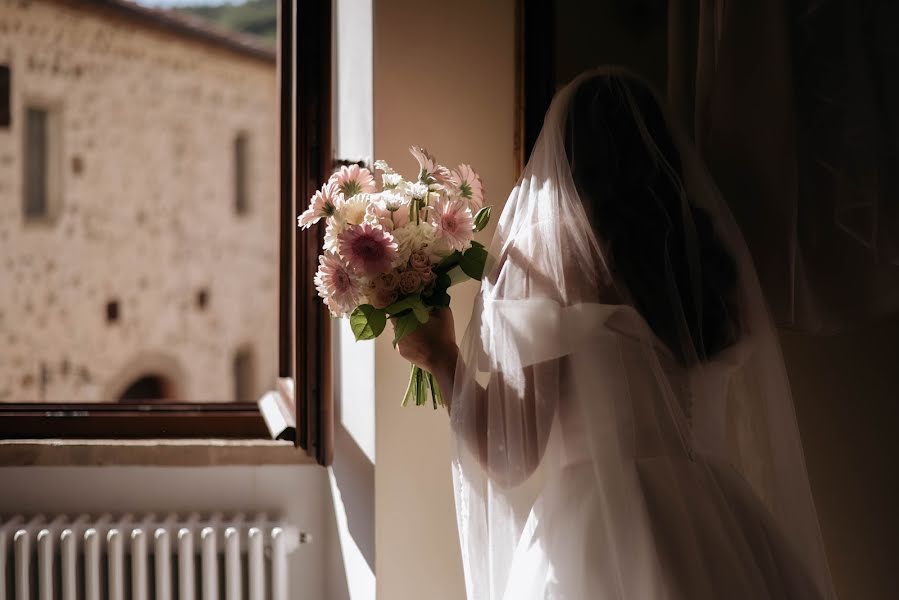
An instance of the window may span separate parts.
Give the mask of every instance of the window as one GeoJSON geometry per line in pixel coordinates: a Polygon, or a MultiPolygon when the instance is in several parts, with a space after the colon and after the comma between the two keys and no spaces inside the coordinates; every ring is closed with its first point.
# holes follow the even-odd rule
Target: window
{"type": "Polygon", "coordinates": [[[23,166],[23,210],[26,221],[46,220],[53,216],[57,207],[60,181],[59,164],[59,118],[56,111],[44,106],[26,105],[24,113],[24,138],[22,158],[23,166]]]}
{"type": "Polygon", "coordinates": [[[235,138],[233,144],[235,211],[239,215],[244,215],[249,212],[248,183],[248,137],[246,133],[239,133],[235,138]]]}
{"type": "Polygon", "coordinates": [[[239,31],[224,35],[198,21],[126,4],[34,2],[14,4],[10,18],[20,24],[7,43],[33,59],[9,92],[18,143],[12,148],[20,185],[0,187],[0,197],[20,189],[25,220],[54,218],[52,230],[30,231],[14,228],[0,237],[0,252],[13,284],[11,293],[0,295],[0,341],[5,347],[0,366],[0,438],[83,437],[142,438],[173,437],[269,437],[256,404],[257,396],[288,376],[301,383],[295,386],[299,443],[323,463],[329,456],[330,383],[328,377],[329,319],[310,289],[323,234],[296,236],[295,214],[330,169],[330,4],[279,0],[277,43],[239,31]],[[227,123],[241,123],[228,152],[222,152],[216,137],[227,123]],[[50,94],[65,106],[65,121],[54,106],[31,103],[21,90],[40,98],[50,94]],[[46,35],[60,40],[60,60],[43,62],[46,35]],[[96,52],[96,39],[112,40],[118,52],[96,52]],[[255,218],[235,225],[229,205],[239,214],[252,213],[255,218]],[[53,29],[76,26],[84,35],[66,35],[53,29]],[[63,191],[60,185],[63,164],[70,176],[63,191]],[[237,351],[230,350],[233,338],[246,341],[237,351]]]}
{"type": "Polygon", "coordinates": [[[251,401],[257,399],[257,392],[255,378],[255,358],[251,347],[242,347],[234,354],[232,370],[234,383],[234,402],[247,401],[251,401]]]}
{"type": "Polygon", "coordinates": [[[11,125],[11,71],[8,65],[0,65],[0,127],[7,128],[11,125]]]}

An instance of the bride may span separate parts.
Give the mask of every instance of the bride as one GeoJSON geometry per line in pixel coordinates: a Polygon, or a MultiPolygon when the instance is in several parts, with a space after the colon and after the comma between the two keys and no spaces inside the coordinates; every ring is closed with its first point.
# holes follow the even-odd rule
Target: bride
{"type": "Polygon", "coordinates": [[[451,312],[444,310],[398,345],[402,356],[434,373],[444,393],[458,446],[453,466],[458,522],[468,595],[472,599],[835,599],[816,517],[780,348],[749,255],[729,212],[693,151],[666,118],[660,102],[645,83],[623,70],[605,69],[583,74],[556,95],[527,168],[505,206],[490,251],[496,262],[487,270],[462,347],[456,346],[451,312]]]}

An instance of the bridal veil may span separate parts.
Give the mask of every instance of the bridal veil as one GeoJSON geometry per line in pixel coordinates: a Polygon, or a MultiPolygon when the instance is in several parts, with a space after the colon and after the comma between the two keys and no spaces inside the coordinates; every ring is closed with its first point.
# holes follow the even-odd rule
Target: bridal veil
{"type": "Polygon", "coordinates": [[[675,598],[680,571],[692,569],[690,577],[709,579],[687,587],[722,592],[731,584],[735,597],[776,577],[797,577],[820,598],[834,597],[810,488],[789,385],[777,337],[748,252],[727,207],[690,144],[660,114],[648,114],[639,94],[652,92],[633,75],[610,68],[585,73],[556,95],[528,164],[506,204],[489,250],[491,257],[461,349],[450,416],[458,445],[453,465],[459,531],[469,599],[513,598],[522,555],[543,544],[540,577],[556,577],[562,591],[572,578],[601,577],[602,598],[675,598]],[[619,162],[615,124],[636,126],[645,161],[641,167],[619,162]],[[590,498],[584,534],[562,533],[576,497],[590,498]],[[567,554],[551,539],[560,535],[588,537],[599,550],[587,559],[576,550],[567,554]],[[789,558],[760,557],[758,546],[778,545],[789,558]],[[661,119],[667,134],[661,139],[651,119],[661,119]],[[763,515],[743,503],[763,505],[763,515]],[[732,486],[746,488],[743,501],[732,486]],[[596,109],[612,113],[596,120],[596,109]],[[659,188],[673,192],[661,199],[659,188]],[[611,169],[616,182],[605,181],[611,169]]]}

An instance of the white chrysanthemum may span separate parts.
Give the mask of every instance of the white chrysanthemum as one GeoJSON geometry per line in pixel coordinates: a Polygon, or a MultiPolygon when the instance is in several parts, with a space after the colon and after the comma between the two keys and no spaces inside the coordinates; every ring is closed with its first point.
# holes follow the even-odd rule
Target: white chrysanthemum
{"type": "Polygon", "coordinates": [[[403,264],[408,261],[412,253],[417,251],[422,252],[429,256],[435,263],[450,253],[450,249],[436,239],[434,225],[423,221],[418,224],[412,222],[393,231],[393,235],[398,245],[399,259],[399,264],[403,264]]]}
{"type": "Polygon", "coordinates": [[[401,196],[388,192],[383,192],[374,196],[368,207],[366,217],[366,221],[374,224],[380,224],[382,228],[391,231],[408,223],[410,219],[409,210],[409,201],[401,196]]]}
{"type": "Polygon", "coordinates": [[[424,199],[429,193],[429,188],[426,184],[419,182],[414,182],[409,187],[409,193],[413,199],[424,199]]]}
{"type": "Polygon", "coordinates": [[[382,160],[376,160],[374,164],[374,168],[383,172],[384,173],[393,173],[395,172],[389,165],[386,161],[382,160]]]}
{"type": "Polygon", "coordinates": [[[340,219],[330,218],[332,219],[328,219],[324,237],[323,249],[328,252],[338,253],[338,236],[345,231],[347,227],[347,223],[340,219]]]}
{"type": "Polygon", "coordinates": [[[383,189],[388,190],[395,189],[403,183],[403,177],[398,173],[384,173],[382,176],[383,189]]]}
{"type": "Polygon", "coordinates": [[[350,225],[358,225],[364,222],[367,209],[372,197],[368,194],[358,194],[350,198],[345,199],[338,204],[336,213],[339,219],[350,225]]]}

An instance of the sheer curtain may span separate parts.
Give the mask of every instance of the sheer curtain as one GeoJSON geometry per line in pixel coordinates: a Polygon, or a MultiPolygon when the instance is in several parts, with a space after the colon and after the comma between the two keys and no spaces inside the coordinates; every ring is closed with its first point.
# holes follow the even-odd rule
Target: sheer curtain
{"type": "Polygon", "coordinates": [[[899,68],[899,5],[890,1],[820,0],[758,0],[751,2],[701,0],[696,84],[695,141],[743,231],[775,318],[780,325],[811,332],[846,330],[864,321],[899,310],[899,68]]]}

